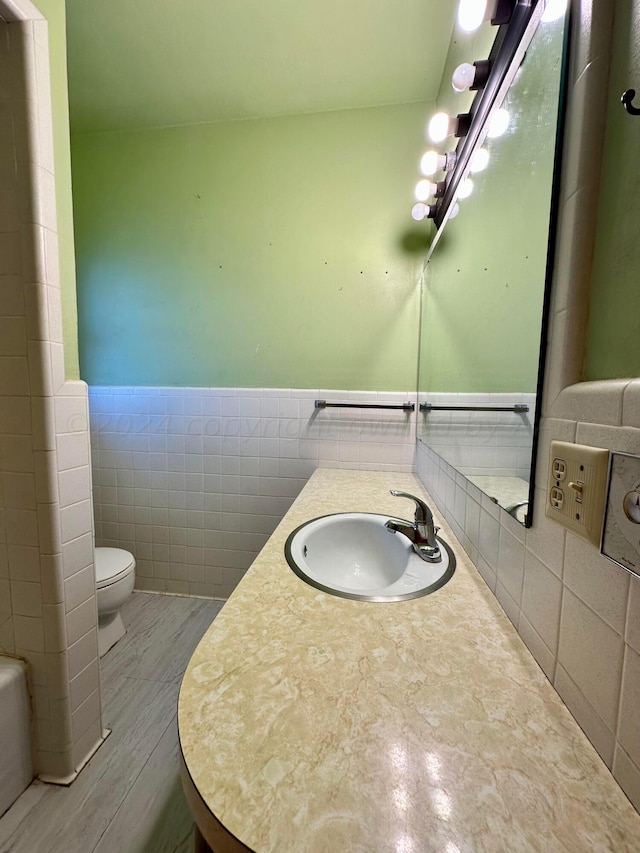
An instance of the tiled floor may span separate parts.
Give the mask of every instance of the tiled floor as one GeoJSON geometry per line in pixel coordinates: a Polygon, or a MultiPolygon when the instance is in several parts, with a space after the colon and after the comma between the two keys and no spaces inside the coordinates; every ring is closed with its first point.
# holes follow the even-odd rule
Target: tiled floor
{"type": "Polygon", "coordinates": [[[191,654],[205,630],[223,606],[221,601],[164,596],[136,592],[122,613],[129,633],[100,661],[104,724],[113,731],[69,789],[35,781],[0,820],[0,853],[187,853],[192,850],[192,824],[179,781],[176,709],[181,676],[191,654]]]}

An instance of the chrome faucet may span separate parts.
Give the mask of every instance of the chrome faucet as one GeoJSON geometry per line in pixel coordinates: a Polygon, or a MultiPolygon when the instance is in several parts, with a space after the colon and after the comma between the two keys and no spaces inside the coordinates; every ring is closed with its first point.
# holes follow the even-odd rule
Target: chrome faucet
{"type": "Polygon", "coordinates": [[[401,491],[391,490],[392,495],[398,497],[404,497],[414,501],[416,506],[413,524],[407,520],[392,518],[386,522],[385,526],[391,533],[403,533],[411,542],[415,553],[423,560],[434,563],[442,561],[442,557],[436,536],[439,529],[434,526],[433,514],[427,504],[422,500],[410,494],[401,491]]]}

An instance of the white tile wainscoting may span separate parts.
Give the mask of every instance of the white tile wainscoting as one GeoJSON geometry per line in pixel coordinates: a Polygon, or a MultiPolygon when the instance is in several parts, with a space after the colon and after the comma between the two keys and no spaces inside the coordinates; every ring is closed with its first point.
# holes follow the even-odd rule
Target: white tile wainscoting
{"type": "Polygon", "coordinates": [[[417,402],[415,392],[371,392],[327,390],[142,387],[93,387],[89,388],[96,544],[126,548],[136,556],[136,587],[147,590],[227,598],[317,466],[409,472],[413,470],[417,412],[357,409],[314,409],[315,399],[338,402],[391,403],[417,402]]]}
{"type": "Polygon", "coordinates": [[[471,412],[445,411],[420,412],[418,416],[418,435],[443,458],[467,476],[475,475],[501,477],[517,477],[529,481],[536,402],[536,395],[532,393],[423,393],[419,395],[420,403],[427,402],[436,406],[464,406],[479,407],[478,411],[471,412]],[[530,410],[525,413],[480,411],[481,407],[511,407],[517,404],[527,404],[530,410]]]}
{"type": "Polygon", "coordinates": [[[545,493],[550,439],[564,440],[640,454],[640,380],[606,383],[585,383],[565,390],[553,408],[560,417],[544,418],[541,427],[532,528],[525,529],[436,453],[418,441],[416,457],[417,472],[477,568],[554,687],[636,808],[640,811],[640,721],[637,710],[640,705],[640,580],[599,554],[599,550],[544,516],[545,493]],[[590,414],[606,423],[586,423],[590,414]]]}

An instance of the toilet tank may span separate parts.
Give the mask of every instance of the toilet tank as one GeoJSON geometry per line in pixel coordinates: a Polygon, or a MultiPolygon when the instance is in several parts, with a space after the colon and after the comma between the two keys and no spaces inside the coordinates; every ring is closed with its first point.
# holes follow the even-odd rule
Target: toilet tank
{"type": "Polygon", "coordinates": [[[0,816],[4,813],[28,786],[33,779],[30,722],[30,706],[25,665],[21,661],[5,657],[0,657],[0,757],[0,816]]]}

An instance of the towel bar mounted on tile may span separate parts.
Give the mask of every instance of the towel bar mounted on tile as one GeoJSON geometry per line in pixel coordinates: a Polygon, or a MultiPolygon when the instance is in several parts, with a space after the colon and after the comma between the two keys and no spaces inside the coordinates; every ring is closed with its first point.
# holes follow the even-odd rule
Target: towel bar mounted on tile
{"type": "Polygon", "coordinates": [[[409,402],[401,404],[383,404],[361,403],[352,403],[328,402],[325,400],[315,400],[315,408],[319,409],[330,408],[347,408],[370,409],[399,410],[410,412],[415,411],[415,404],[409,402]]]}
{"type": "Polygon", "coordinates": [[[480,406],[445,406],[435,405],[428,403],[420,403],[420,411],[426,413],[433,411],[457,411],[480,412],[506,412],[525,413],[529,411],[529,406],[526,404],[516,404],[512,406],[502,407],[480,406]]]}
{"type": "Polygon", "coordinates": [[[633,105],[633,101],[636,95],[635,89],[628,89],[622,94],[621,98],[621,102],[628,113],[635,116],[640,115],[640,108],[633,105]]]}

